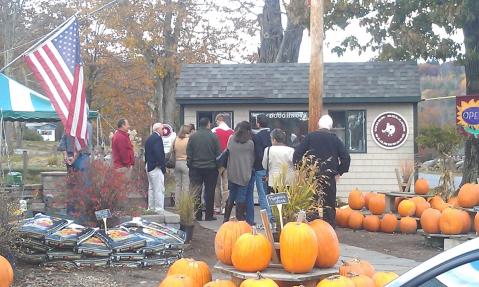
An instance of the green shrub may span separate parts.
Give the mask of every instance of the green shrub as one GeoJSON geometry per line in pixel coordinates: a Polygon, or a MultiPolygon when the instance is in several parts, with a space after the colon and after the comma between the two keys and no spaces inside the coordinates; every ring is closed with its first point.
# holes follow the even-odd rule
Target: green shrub
{"type": "Polygon", "coordinates": [[[32,141],[43,141],[43,140],[42,136],[35,131],[27,128],[23,130],[23,140],[32,141]]]}

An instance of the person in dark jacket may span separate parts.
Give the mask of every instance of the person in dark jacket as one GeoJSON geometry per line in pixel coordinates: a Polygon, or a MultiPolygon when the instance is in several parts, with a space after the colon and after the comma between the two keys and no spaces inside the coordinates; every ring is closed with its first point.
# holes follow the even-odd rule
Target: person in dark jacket
{"type": "Polygon", "coordinates": [[[145,143],[145,154],[146,170],[148,177],[149,184],[148,195],[148,209],[161,213],[164,209],[164,193],[165,189],[164,182],[164,176],[166,172],[164,147],[162,137],[161,137],[163,126],[160,122],[153,125],[153,133],[148,138],[145,143]]]}
{"type": "Polygon", "coordinates": [[[313,157],[319,164],[320,168],[318,176],[326,176],[328,185],[321,187],[319,191],[323,193],[324,220],[328,222],[331,226],[335,227],[335,220],[336,212],[335,208],[336,202],[336,184],[339,180],[340,176],[349,171],[350,161],[350,156],[342,141],[336,135],[330,131],[333,124],[333,119],[328,115],[320,117],[319,124],[319,131],[308,134],[302,143],[296,147],[293,158],[294,163],[300,162],[305,155],[313,157]]]}
{"type": "Polygon", "coordinates": [[[207,118],[201,118],[199,122],[199,128],[197,132],[190,136],[187,147],[187,165],[189,169],[189,175],[191,188],[196,196],[196,219],[200,221],[202,218],[202,211],[200,208],[202,189],[204,184],[204,199],[206,211],[205,216],[205,221],[212,221],[217,219],[213,216],[214,208],[214,194],[218,176],[218,171],[216,159],[221,153],[218,139],[214,133],[210,130],[211,126],[211,121],[207,118]]]}
{"type": "Polygon", "coordinates": [[[258,129],[259,127],[259,132],[254,135],[253,139],[255,154],[254,168],[255,176],[256,187],[258,195],[258,199],[261,209],[267,210],[268,215],[270,222],[274,222],[274,220],[271,209],[267,202],[266,195],[268,190],[266,177],[267,173],[266,169],[262,165],[265,149],[272,146],[270,131],[268,127],[268,119],[265,114],[261,114],[257,116],[256,123],[258,129]]]}

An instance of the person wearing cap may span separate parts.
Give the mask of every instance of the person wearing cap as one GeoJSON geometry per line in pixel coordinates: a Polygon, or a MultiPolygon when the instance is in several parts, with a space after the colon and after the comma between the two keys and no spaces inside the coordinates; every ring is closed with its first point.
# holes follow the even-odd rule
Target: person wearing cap
{"type": "MultiPolygon", "coordinates": [[[[321,186],[319,191],[323,193],[323,219],[328,222],[331,226],[335,227],[336,206],[336,184],[339,180],[340,176],[349,171],[351,158],[343,142],[331,131],[333,124],[332,118],[328,115],[323,115],[318,122],[319,130],[308,134],[300,145],[296,147],[293,157],[293,162],[296,163],[300,162],[304,156],[312,156],[319,164],[319,172],[318,176],[325,177],[328,184],[321,186]]],[[[319,214],[313,214],[311,220],[319,214]]]]}
{"type": "Polygon", "coordinates": [[[162,213],[164,209],[164,193],[165,189],[164,182],[164,176],[166,172],[165,159],[165,155],[162,137],[163,124],[159,123],[155,123],[152,128],[153,132],[148,138],[145,143],[145,154],[146,170],[149,184],[148,193],[148,209],[160,213],[162,213]]]}

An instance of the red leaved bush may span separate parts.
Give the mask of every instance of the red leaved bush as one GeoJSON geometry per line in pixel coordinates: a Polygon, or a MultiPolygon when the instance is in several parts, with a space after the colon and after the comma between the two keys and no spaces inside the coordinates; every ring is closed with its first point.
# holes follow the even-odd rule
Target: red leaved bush
{"type": "Polygon", "coordinates": [[[70,175],[70,187],[68,193],[68,201],[71,208],[71,214],[84,224],[96,225],[95,211],[105,209],[110,209],[115,218],[124,214],[133,215],[133,211],[139,209],[138,206],[132,206],[128,198],[128,193],[140,190],[131,190],[132,183],[121,173],[117,171],[105,161],[95,160],[90,163],[89,171],[83,172],[75,172],[70,175]]]}

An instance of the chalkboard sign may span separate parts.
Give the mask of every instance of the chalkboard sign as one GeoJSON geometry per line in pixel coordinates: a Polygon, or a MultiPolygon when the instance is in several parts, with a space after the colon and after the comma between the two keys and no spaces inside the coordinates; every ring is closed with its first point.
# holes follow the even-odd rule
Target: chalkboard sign
{"type": "Polygon", "coordinates": [[[267,200],[269,205],[272,206],[276,205],[285,204],[289,203],[288,193],[272,193],[268,195],[267,196],[267,200]]]}
{"type": "Polygon", "coordinates": [[[97,220],[103,220],[101,219],[111,218],[112,216],[111,211],[109,209],[105,209],[103,210],[95,211],[95,215],[97,220]]]}

